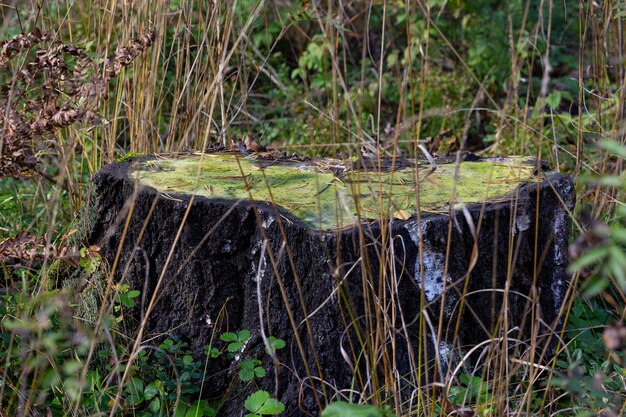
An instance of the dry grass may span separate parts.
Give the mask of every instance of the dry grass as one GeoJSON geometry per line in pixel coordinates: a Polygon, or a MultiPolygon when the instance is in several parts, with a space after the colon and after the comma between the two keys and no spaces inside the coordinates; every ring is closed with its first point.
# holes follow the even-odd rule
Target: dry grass
{"type": "MultiPolygon", "coordinates": [[[[90,175],[125,152],[144,154],[206,149],[217,144],[229,146],[237,141],[242,126],[261,140],[263,129],[249,105],[261,80],[286,94],[289,87],[277,75],[280,71],[251,38],[268,29],[280,9],[291,2],[267,1],[140,1],[8,2],[0,6],[0,26],[4,30],[20,28],[20,33],[0,43],[0,65],[9,72],[2,76],[0,160],[0,175],[24,175],[31,171],[45,179],[36,192],[48,201],[44,221],[50,227],[41,248],[56,242],[52,232],[67,219],[59,203],[68,194],[72,210],[84,207],[84,185],[90,175]]],[[[373,149],[376,155],[420,155],[419,145],[435,146],[439,138],[425,138],[421,129],[430,117],[463,114],[463,127],[452,148],[466,150],[470,128],[488,113],[495,140],[480,152],[485,154],[510,153],[538,156],[577,176],[583,171],[621,175],[623,164],[605,152],[602,156],[588,151],[598,139],[607,138],[626,143],[624,20],[614,15],[624,8],[624,1],[581,2],[577,81],[579,94],[571,102],[578,107],[572,116],[544,110],[551,80],[550,56],[554,36],[551,32],[553,1],[541,1],[539,18],[523,31],[506,30],[512,58],[509,78],[503,97],[494,97],[486,79],[480,79],[446,35],[433,1],[406,1],[405,12],[424,16],[423,34],[415,35],[406,19],[406,53],[419,63],[394,74],[399,96],[397,107],[386,113],[384,106],[385,60],[388,55],[392,6],[385,2],[377,9],[383,22],[379,33],[371,33],[368,18],[374,7],[371,2],[342,0],[334,2],[301,2],[300,10],[312,16],[304,25],[296,20],[286,21],[267,49],[272,52],[284,41],[299,54],[315,32],[323,47],[327,66],[320,70],[329,88],[323,93],[305,84],[299,106],[316,123],[304,148],[308,153],[324,147],[351,157],[373,149]],[[454,61],[474,99],[468,108],[424,108],[428,92],[439,88],[435,61],[443,56],[454,61]],[[366,123],[361,116],[361,96],[372,73],[377,81],[374,110],[366,123]],[[521,79],[521,73],[532,74],[534,68],[541,68],[539,96],[535,97],[521,79]],[[362,61],[360,74],[348,73],[346,62],[362,61]],[[546,52],[541,56],[532,53],[540,43],[546,52]],[[318,142],[315,135],[320,129],[326,133],[318,142]],[[557,140],[554,131],[569,133],[557,140]],[[362,49],[351,50],[355,38],[362,49]]],[[[413,353],[414,394],[408,402],[400,394],[404,383],[395,370],[394,343],[397,329],[404,329],[406,319],[396,305],[398,280],[389,219],[383,219],[378,252],[380,274],[363,273],[364,319],[352,360],[363,352],[368,372],[354,375],[357,399],[380,405],[389,405],[397,415],[467,415],[466,404],[454,404],[447,398],[469,358],[465,356],[457,368],[448,368],[439,357],[427,358],[427,335],[442,340],[443,322],[427,314],[427,301],[421,297],[420,350],[413,353]],[[421,377],[429,366],[437,370],[434,381],[421,377]]],[[[516,340],[504,317],[492,340],[474,349],[482,355],[470,374],[480,376],[484,396],[470,404],[476,414],[497,416],[542,415],[544,409],[555,413],[564,391],[538,384],[555,376],[556,356],[547,357],[550,340],[559,340],[560,353],[568,352],[568,343],[559,329],[550,329],[537,318],[528,318],[529,340],[516,340]],[[512,345],[522,346],[512,356],[506,354],[512,345]]],[[[579,207],[591,206],[592,217],[612,216],[620,202],[620,188],[581,189],[579,207]]],[[[111,270],[98,323],[82,367],[83,388],[97,344],[107,339],[105,318],[118,294],[111,270]]],[[[118,359],[122,368],[110,415],[114,414],[137,353],[142,349],[148,312],[124,357],[118,359]]],[[[319,404],[348,395],[306,375],[318,388],[319,404]]],[[[37,395],[23,386],[20,413],[28,415],[37,395]]],[[[567,318],[575,298],[579,276],[574,276],[561,317],[567,318]]],[[[80,393],[72,399],[71,415],[81,415],[80,393]]],[[[619,317],[624,317],[624,297],[612,300],[619,317]]],[[[536,2],[526,1],[524,20],[536,2]]],[[[510,259],[517,255],[512,241],[510,259]]],[[[347,312],[346,322],[357,320],[347,312]]],[[[366,230],[360,231],[363,245],[366,230]]],[[[121,271],[126,265],[112,265],[121,271]]],[[[362,258],[364,272],[368,261],[362,258]]]]}

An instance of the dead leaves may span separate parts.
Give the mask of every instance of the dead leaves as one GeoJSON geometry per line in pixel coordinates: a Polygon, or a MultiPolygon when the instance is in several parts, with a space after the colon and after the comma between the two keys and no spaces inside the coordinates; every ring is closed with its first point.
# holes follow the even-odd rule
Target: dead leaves
{"type": "Polygon", "coordinates": [[[42,253],[45,246],[43,239],[35,237],[31,232],[20,232],[17,236],[3,240],[0,244],[0,262],[4,263],[15,260],[27,260],[31,261],[38,257],[42,253]]]}
{"type": "Polygon", "coordinates": [[[94,125],[101,123],[96,111],[102,100],[108,99],[108,82],[149,48],[157,37],[154,30],[130,40],[129,45],[118,46],[113,57],[104,60],[104,64],[100,65],[82,49],[73,45],[52,41],[51,36],[38,30],[25,34],[20,34],[9,40],[0,41],[0,69],[8,75],[8,81],[0,85],[0,134],[2,141],[0,148],[0,176],[11,176],[22,175],[35,167],[37,151],[53,141],[47,141],[56,130],[82,121],[94,125]],[[19,55],[25,62],[18,65],[10,65],[19,55]]]}
{"type": "Polygon", "coordinates": [[[36,44],[42,41],[48,40],[49,36],[46,34],[42,34],[39,29],[35,29],[35,30],[27,34],[22,33],[9,40],[0,41],[0,65],[4,64],[20,53],[31,48],[36,44]]]}
{"type": "Polygon", "coordinates": [[[112,78],[119,74],[122,69],[127,66],[137,57],[153,44],[156,36],[156,31],[153,29],[147,33],[131,40],[129,46],[118,46],[116,50],[114,58],[107,60],[105,68],[107,77],[112,78]]]}
{"type": "MultiPolygon", "coordinates": [[[[82,260],[87,259],[92,260],[100,257],[100,248],[96,246],[81,249],[71,246],[67,246],[63,244],[64,239],[61,239],[61,244],[46,244],[46,237],[36,237],[32,232],[23,231],[14,237],[8,238],[0,242],[0,264],[8,265],[19,267],[26,263],[40,262],[47,258],[57,260],[76,266],[80,264],[82,260]]],[[[69,232],[66,236],[70,236],[69,232]]]]}

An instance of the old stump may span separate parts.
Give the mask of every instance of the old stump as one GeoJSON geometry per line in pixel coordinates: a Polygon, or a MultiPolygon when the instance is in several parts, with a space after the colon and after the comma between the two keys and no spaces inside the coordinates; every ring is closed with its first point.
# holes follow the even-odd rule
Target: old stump
{"type": "Polygon", "coordinates": [[[147,319],[146,331],[153,335],[174,334],[189,342],[195,354],[201,357],[205,344],[220,346],[219,333],[248,329],[252,335],[242,352],[229,361],[210,361],[206,397],[220,398],[237,378],[238,360],[253,357],[265,358],[263,365],[269,375],[225,404],[220,415],[239,415],[246,392],[262,387],[286,404],[288,415],[318,415],[320,407],[350,390],[368,393],[393,383],[410,406],[412,387],[424,378],[445,378],[455,359],[486,339],[495,343],[506,334],[517,341],[542,334],[558,323],[559,312],[567,286],[566,245],[574,191],[570,177],[549,171],[529,158],[506,158],[465,161],[457,168],[453,161],[439,160],[437,168],[410,160],[358,162],[250,159],[222,153],[145,159],[108,165],[93,178],[95,202],[89,237],[111,264],[120,249],[115,278],[141,291],[144,301],[136,308],[137,320],[143,317],[154,294],[155,304],[147,319]],[[263,335],[284,339],[288,346],[278,352],[275,363],[264,352],[263,335]]]}

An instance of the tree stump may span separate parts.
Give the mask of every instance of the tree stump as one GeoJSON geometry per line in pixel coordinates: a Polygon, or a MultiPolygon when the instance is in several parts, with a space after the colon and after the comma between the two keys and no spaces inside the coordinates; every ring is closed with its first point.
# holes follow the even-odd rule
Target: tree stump
{"type": "Polygon", "coordinates": [[[496,344],[505,336],[519,340],[549,332],[559,322],[559,311],[569,282],[566,271],[569,216],[575,198],[570,177],[553,172],[532,159],[518,157],[481,159],[472,155],[459,165],[441,158],[436,165],[406,159],[354,161],[244,158],[234,154],[199,154],[148,158],[105,166],[93,179],[95,205],[88,238],[111,264],[120,248],[115,278],[142,292],[143,302],[137,308],[137,319],[143,317],[154,294],[155,304],[147,319],[146,330],[153,335],[175,334],[190,343],[195,355],[201,356],[205,345],[220,346],[219,333],[248,329],[253,334],[241,353],[229,361],[210,361],[206,397],[215,398],[222,396],[237,377],[239,359],[260,357],[268,375],[225,404],[221,415],[239,415],[245,394],[261,386],[287,405],[287,415],[317,415],[321,406],[351,390],[371,393],[393,385],[410,406],[413,387],[425,379],[448,379],[460,356],[487,339],[496,344]],[[288,347],[278,351],[275,363],[264,352],[264,336],[285,339],[288,347]]]}

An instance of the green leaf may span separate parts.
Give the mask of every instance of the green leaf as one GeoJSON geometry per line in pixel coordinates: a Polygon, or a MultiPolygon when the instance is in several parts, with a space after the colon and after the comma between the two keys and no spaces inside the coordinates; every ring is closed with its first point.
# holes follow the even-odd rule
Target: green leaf
{"type": "Polygon", "coordinates": [[[554,91],[547,96],[545,100],[547,105],[551,108],[554,109],[558,108],[560,104],[562,99],[562,95],[560,91],[554,91]]]}
{"type": "Polygon", "coordinates": [[[245,329],[238,332],[237,337],[238,341],[243,342],[247,341],[249,339],[250,335],[250,331],[245,329]]]}
{"type": "Polygon", "coordinates": [[[192,364],[193,362],[193,357],[190,355],[184,355],[182,361],[183,359],[183,364],[188,366],[192,364]]]}
{"type": "Polygon", "coordinates": [[[225,332],[227,333],[223,333],[220,337],[221,340],[225,342],[234,342],[238,341],[237,335],[235,333],[229,332],[225,332]]]}
{"type": "Polygon", "coordinates": [[[130,404],[135,405],[141,404],[144,400],[144,385],[143,381],[139,378],[134,377],[129,381],[125,387],[125,389],[128,394],[125,400],[130,404]]]}
{"type": "Polygon", "coordinates": [[[187,412],[189,408],[188,406],[182,403],[179,403],[176,408],[175,413],[174,412],[175,417],[185,417],[187,412]]]}
{"type": "Polygon", "coordinates": [[[270,398],[265,402],[257,412],[257,414],[266,415],[273,415],[278,414],[284,411],[285,407],[281,402],[276,399],[270,398]]]}
{"type": "Polygon", "coordinates": [[[240,367],[243,369],[252,369],[261,364],[261,361],[257,359],[251,359],[249,360],[244,360],[240,362],[240,367]]]}
{"type": "Polygon", "coordinates": [[[130,308],[134,307],[136,304],[137,303],[126,295],[120,294],[119,297],[120,302],[125,306],[125,307],[130,308]]]}
{"type": "Polygon", "coordinates": [[[625,244],[626,244],[626,229],[618,228],[614,228],[611,232],[612,238],[620,243],[625,244]]]}
{"type": "Polygon", "coordinates": [[[610,175],[606,174],[600,177],[597,181],[599,185],[607,187],[613,187],[618,188],[624,186],[626,182],[623,177],[614,175],[610,175]]]}
{"type": "MultiPolygon", "coordinates": [[[[286,342],[284,340],[276,338],[272,336],[268,338],[268,342],[271,351],[275,351],[283,348],[286,346],[286,342]]],[[[266,352],[269,354],[270,353],[266,348],[266,352]]]]}
{"type": "Polygon", "coordinates": [[[228,352],[232,353],[237,352],[243,347],[243,343],[239,342],[232,342],[231,344],[230,342],[227,348],[228,352]]]}
{"type": "Polygon", "coordinates": [[[260,390],[252,394],[245,400],[244,407],[249,411],[253,413],[252,416],[267,415],[273,415],[278,414],[284,411],[284,405],[276,399],[271,398],[267,391],[260,390]]]}
{"type": "Polygon", "coordinates": [[[156,397],[150,401],[148,409],[154,414],[158,413],[161,408],[161,403],[160,398],[156,397]]]}
{"type": "Polygon", "coordinates": [[[254,377],[255,373],[254,370],[250,369],[241,369],[239,373],[239,376],[242,381],[246,382],[251,381],[254,377]]]}
{"type": "Polygon", "coordinates": [[[244,407],[249,411],[256,414],[270,397],[270,394],[266,391],[260,390],[255,392],[248,396],[244,403],[244,407]]]}
{"type": "Polygon", "coordinates": [[[210,406],[206,400],[196,400],[189,408],[185,416],[186,417],[212,417],[216,415],[216,411],[210,406]]]}
{"type": "Polygon", "coordinates": [[[128,403],[132,405],[137,405],[141,404],[144,400],[144,398],[142,394],[141,393],[131,392],[125,399],[127,403],[128,403]]]}
{"type": "Polygon", "coordinates": [[[132,299],[138,297],[140,295],[140,291],[138,290],[132,290],[127,293],[127,296],[132,299]]]}
{"type": "Polygon", "coordinates": [[[622,290],[626,290],[626,275],[624,266],[622,265],[613,258],[609,263],[609,267],[612,272],[615,279],[622,290]]]}
{"type": "Polygon", "coordinates": [[[372,405],[360,404],[355,404],[339,401],[331,404],[324,409],[320,417],[393,417],[394,415],[387,411],[372,405]]]}
{"type": "Polygon", "coordinates": [[[583,295],[582,293],[583,298],[590,298],[594,296],[599,294],[607,288],[610,282],[608,278],[596,276],[593,276],[584,283],[582,287],[584,290],[583,295]]]}
{"type": "Polygon", "coordinates": [[[599,247],[591,250],[585,253],[577,259],[570,265],[569,270],[575,272],[593,265],[608,255],[609,251],[607,247],[599,247]]]}
{"type": "Polygon", "coordinates": [[[145,387],[144,392],[144,396],[146,400],[150,400],[156,396],[159,392],[159,390],[158,386],[154,383],[150,383],[145,387]]]}
{"type": "Polygon", "coordinates": [[[626,147],[622,145],[618,142],[611,140],[606,140],[608,141],[603,141],[598,144],[599,147],[621,158],[626,160],[626,147]]]}
{"type": "Polygon", "coordinates": [[[220,353],[218,349],[209,345],[205,346],[205,355],[206,355],[211,358],[216,358],[220,356],[220,353]]]}
{"type": "Polygon", "coordinates": [[[609,247],[610,257],[611,255],[612,260],[614,260],[620,265],[625,268],[626,268],[626,253],[619,247],[615,245],[613,245],[609,247]]]}
{"type": "Polygon", "coordinates": [[[265,376],[266,374],[266,372],[264,368],[260,367],[256,367],[255,369],[254,367],[254,374],[257,378],[261,378],[265,376]]]}
{"type": "Polygon", "coordinates": [[[139,378],[135,377],[133,377],[129,382],[127,386],[126,387],[129,392],[139,393],[143,393],[144,391],[144,385],[143,381],[139,378]]]}
{"type": "Polygon", "coordinates": [[[82,365],[79,361],[69,360],[70,361],[65,361],[62,366],[63,372],[66,375],[71,375],[76,373],[82,366],[82,365]]]}

